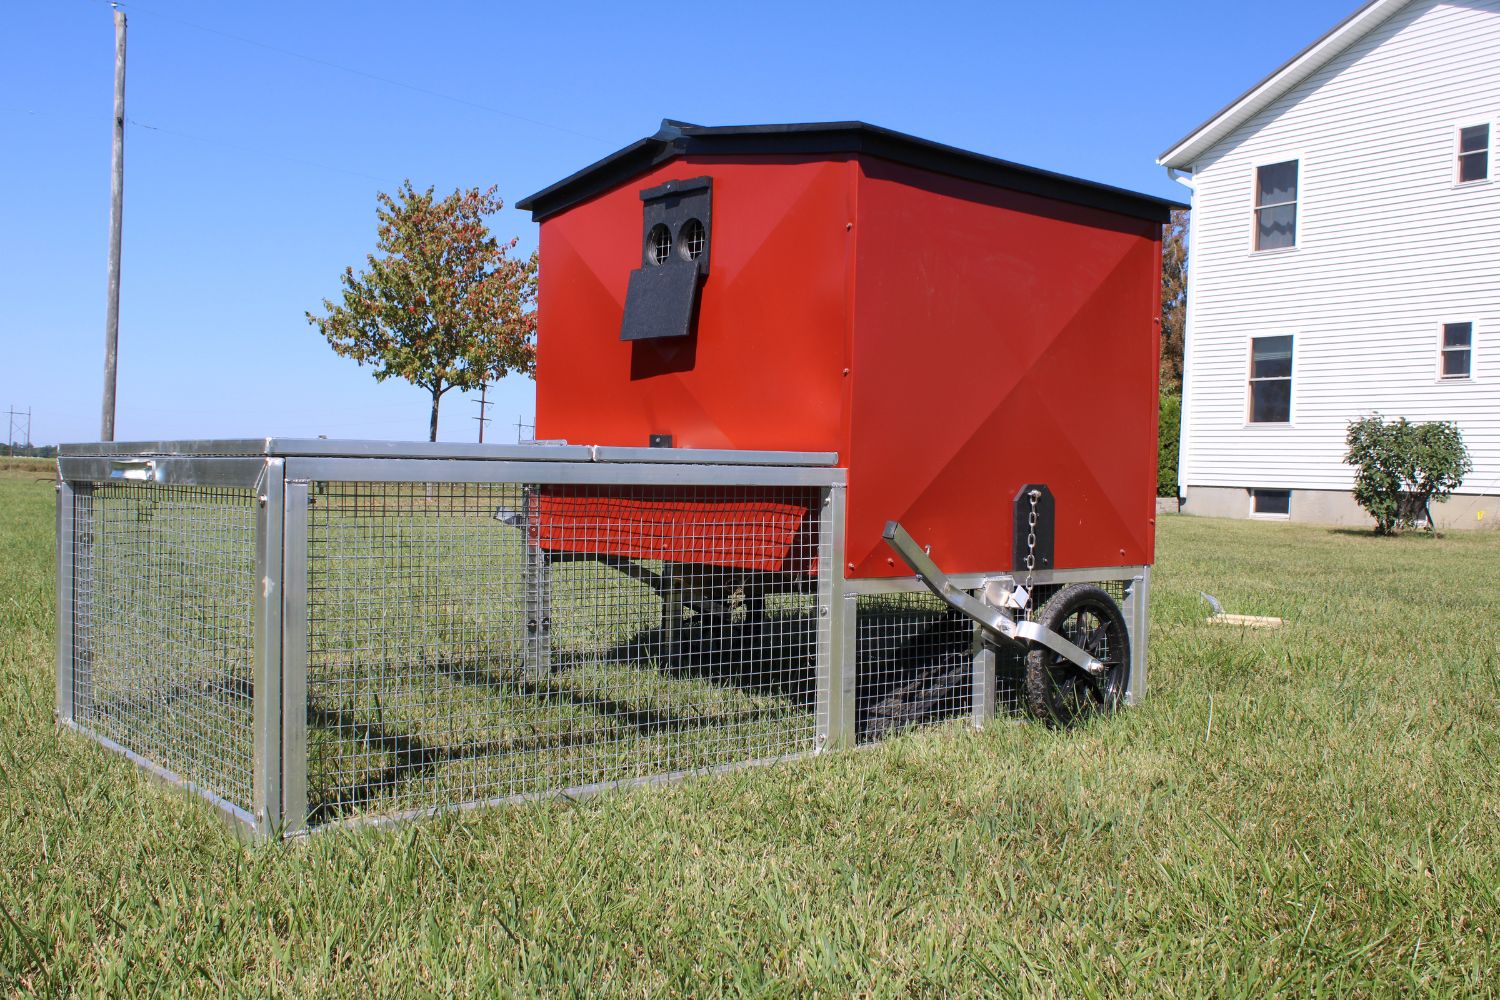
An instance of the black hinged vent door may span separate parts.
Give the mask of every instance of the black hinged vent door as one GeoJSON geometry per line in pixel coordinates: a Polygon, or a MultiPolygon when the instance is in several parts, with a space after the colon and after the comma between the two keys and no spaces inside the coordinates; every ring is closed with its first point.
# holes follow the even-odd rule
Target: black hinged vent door
{"type": "Polygon", "coordinates": [[[631,272],[620,338],[626,341],[686,337],[693,329],[700,287],[708,272],[711,246],[711,177],[671,181],[639,192],[643,202],[642,266],[631,272]]]}

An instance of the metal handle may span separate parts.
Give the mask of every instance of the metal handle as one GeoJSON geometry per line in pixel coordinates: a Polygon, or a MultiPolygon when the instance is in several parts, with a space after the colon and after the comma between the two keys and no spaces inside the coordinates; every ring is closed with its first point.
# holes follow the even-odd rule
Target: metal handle
{"type": "Polygon", "coordinates": [[[1093,675],[1101,675],[1106,667],[1087,652],[1056,632],[1032,621],[1017,622],[1001,609],[977,600],[953,584],[926,552],[897,521],[888,521],[881,537],[915,573],[920,581],[936,596],[953,608],[971,618],[995,638],[1015,642],[1033,642],[1047,647],[1093,675]]]}
{"type": "Polygon", "coordinates": [[[110,478],[122,480],[152,482],[157,480],[158,469],[156,460],[131,460],[129,461],[111,461],[110,466],[110,478]]]}

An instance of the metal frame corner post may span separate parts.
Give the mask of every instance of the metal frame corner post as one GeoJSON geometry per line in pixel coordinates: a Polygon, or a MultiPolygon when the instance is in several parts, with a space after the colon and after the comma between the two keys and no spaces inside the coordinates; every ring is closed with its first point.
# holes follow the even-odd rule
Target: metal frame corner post
{"type": "MultiPolygon", "coordinates": [[[[522,487],[522,519],[520,523],[526,554],[523,566],[526,634],[524,649],[524,672],[534,680],[543,680],[551,674],[552,666],[550,631],[552,610],[551,595],[551,563],[539,540],[541,491],[534,485],[522,487]]],[[[667,609],[663,608],[663,628],[667,626],[667,609]]],[[[663,575],[668,571],[664,566],[663,575]]]]}
{"type": "Polygon", "coordinates": [[[281,736],[281,819],[283,832],[290,834],[304,831],[308,818],[308,761],[307,721],[309,524],[310,494],[309,481],[287,479],[284,490],[282,619],[281,736]]]}
{"type": "Polygon", "coordinates": [[[1126,705],[1135,705],[1145,698],[1147,687],[1150,577],[1152,568],[1148,565],[1140,568],[1140,573],[1129,582],[1124,611],[1130,633],[1131,657],[1131,673],[1124,696],[1126,705]]]}
{"type": "Polygon", "coordinates": [[[256,497],[254,667],[253,692],[254,760],[253,809],[256,839],[267,839],[281,826],[282,733],[282,667],[283,543],[285,508],[284,460],[267,458],[256,497]]]}
{"type": "Polygon", "coordinates": [[[819,518],[820,559],[817,606],[820,621],[816,669],[818,741],[820,749],[848,748],[854,745],[856,737],[856,707],[855,703],[853,605],[844,585],[846,484],[838,481],[822,490],[819,518]]]}
{"type": "Polygon", "coordinates": [[[60,722],[72,722],[74,715],[74,648],[76,637],[74,626],[74,489],[68,481],[60,480],[57,491],[56,566],[56,636],[57,650],[55,715],[60,722]]]}
{"type": "Polygon", "coordinates": [[[996,715],[997,705],[996,648],[987,639],[984,629],[976,623],[973,628],[973,648],[972,709],[971,724],[973,728],[982,730],[992,723],[996,715]]]}

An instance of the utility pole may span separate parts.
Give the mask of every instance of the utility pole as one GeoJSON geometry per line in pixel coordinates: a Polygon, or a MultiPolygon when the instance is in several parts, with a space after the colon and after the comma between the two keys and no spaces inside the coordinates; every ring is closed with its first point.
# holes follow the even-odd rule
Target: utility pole
{"type": "Polygon", "coordinates": [[[10,456],[14,457],[17,438],[17,431],[24,426],[24,448],[26,453],[30,454],[31,444],[31,426],[32,412],[29,406],[25,412],[18,410],[13,403],[7,412],[7,443],[10,456]],[[21,420],[24,416],[24,425],[21,420]]]}
{"type": "Polygon", "coordinates": [[[125,117],[126,13],[115,6],[113,13],[115,33],[114,117],[113,128],[110,227],[108,257],[108,286],[105,340],[105,363],[101,429],[101,441],[113,441],[115,425],[119,294],[123,196],[123,154],[125,117]]]}
{"type": "Polygon", "coordinates": [[[484,443],[485,425],[491,419],[487,417],[487,407],[492,404],[487,401],[487,381],[481,384],[481,398],[477,403],[480,409],[480,415],[472,419],[477,419],[479,425],[478,438],[479,443],[484,443]]]}

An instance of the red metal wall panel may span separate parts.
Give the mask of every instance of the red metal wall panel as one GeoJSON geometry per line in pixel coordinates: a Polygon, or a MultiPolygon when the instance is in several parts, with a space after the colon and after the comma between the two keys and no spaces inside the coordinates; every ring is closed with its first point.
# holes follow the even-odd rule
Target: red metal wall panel
{"type": "Polygon", "coordinates": [[[671,434],[677,447],[836,451],[849,471],[847,576],[904,576],[879,537],[886,519],[899,519],[950,572],[987,572],[1011,567],[1011,500],[1023,483],[1046,482],[1057,498],[1056,565],[1060,568],[1142,564],[1153,561],[1160,242],[1158,223],[958,179],[864,155],[815,157],[681,157],[542,222],[537,436],[586,444],[645,445],[652,434],[671,434]],[[630,270],[641,266],[641,189],[702,174],[713,177],[713,254],[693,338],[621,343],[619,333],[630,270]]]}
{"type": "Polygon", "coordinates": [[[546,220],[541,227],[542,277],[538,303],[537,437],[586,444],[646,446],[651,434],[671,433],[676,447],[837,451],[846,421],[847,261],[853,257],[853,164],[827,158],[761,157],[749,163],[691,156],[668,163],[631,182],[546,220]],[[696,336],[674,341],[620,342],[619,337],[629,273],[641,265],[642,190],[675,178],[713,176],[713,227],[710,271],[702,289],[696,336]]]}
{"type": "Polygon", "coordinates": [[[879,537],[884,521],[897,518],[951,572],[982,572],[1011,567],[1011,499],[1026,482],[1047,482],[1057,500],[1056,563],[1058,568],[1151,563],[1154,543],[1160,225],[941,176],[867,157],[860,182],[854,320],[847,554],[850,577],[903,575],[879,537]]]}

